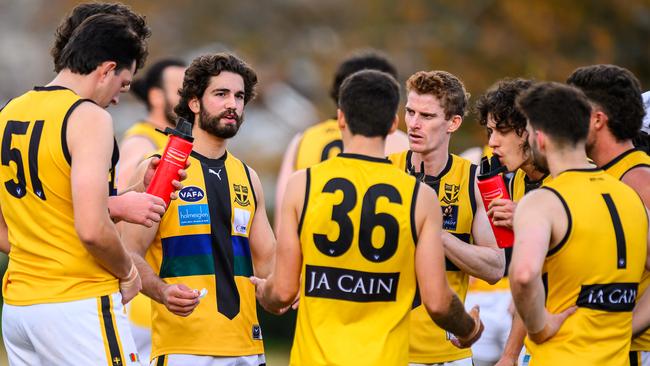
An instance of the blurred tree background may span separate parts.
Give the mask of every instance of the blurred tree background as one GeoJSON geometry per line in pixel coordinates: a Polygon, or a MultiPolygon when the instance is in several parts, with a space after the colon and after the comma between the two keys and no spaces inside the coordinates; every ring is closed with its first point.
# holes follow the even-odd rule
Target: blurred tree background
{"type": "MultiPolygon", "coordinates": [[[[386,0],[232,0],[211,1],[166,0],[150,1],[127,1],[135,10],[146,15],[152,30],[149,61],[172,55],[190,60],[201,53],[229,50],[243,57],[258,71],[260,96],[247,107],[246,121],[240,133],[230,144],[230,150],[258,171],[264,185],[268,210],[272,213],[275,178],[284,149],[293,135],[309,125],[334,115],[334,105],[328,96],[332,75],[338,63],[352,51],[362,48],[376,48],[386,52],[399,69],[401,82],[417,70],[444,69],[460,77],[473,97],[470,104],[492,84],[501,78],[521,76],[541,80],[563,81],[578,66],[599,63],[613,63],[627,68],[637,75],[646,91],[650,86],[650,0],[528,0],[408,0],[404,1],[386,0]]],[[[54,76],[49,51],[57,23],[79,2],[59,0],[1,0],[0,8],[0,103],[22,93],[34,85],[45,84],[54,76]]],[[[469,112],[462,129],[452,137],[452,151],[459,152],[468,147],[484,144],[484,134],[478,127],[473,114],[469,112]]],[[[127,95],[119,106],[110,108],[120,133],[138,118],[145,116],[144,108],[127,95]]],[[[266,336],[271,339],[276,333],[288,338],[292,332],[292,319],[284,317],[278,322],[268,322],[266,336]]]]}

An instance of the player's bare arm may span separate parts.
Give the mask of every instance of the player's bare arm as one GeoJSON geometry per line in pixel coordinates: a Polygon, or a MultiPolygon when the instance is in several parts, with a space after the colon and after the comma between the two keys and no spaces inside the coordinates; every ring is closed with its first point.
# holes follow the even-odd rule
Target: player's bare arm
{"type": "MultiPolygon", "coordinates": [[[[170,312],[180,316],[186,316],[190,314],[198,304],[198,299],[199,293],[184,285],[180,284],[170,285],[163,281],[155,272],[144,258],[148,250],[155,238],[159,227],[159,222],[152,222],[151,226],[124,223],[121,227],[122,239],[130,253],[142,279],[142,293],[159,303],[164,304],[170,312]]],[[[135,174],[132,180],[139,179],[135,174]]]]}
{"type": "Polygon", "coordinates": [[[276,252],[276,259],[273,271],[266,280],[251,278],[256,287],[256,295],[261,305],[268,311],[279,314],[287,310],[289,306],[293,303],[300,288],[300,274],[302,262],[302,256],[298,230],[298,225],[303,205],[306,186],[306,172],[302,170],[295,173],[290,177],[281,210],[282,220],[279,230],[278,242],[276,252]],[[281,267],[278,263],[282,263],[281,267]]]}
{"type": "Polygon", "coordinates": [[[524,339],[526,336],[526,329],[522,320],[516,311],[515,312],[510,331],[500,359],[494,366],[515,366],[524,345],[524,339]]]}
{"type": "Polygon", "coordinates": [[[108,213],[108,187],[106,178],[109,170],[113,146],[113,132],[112,119],[106,111],[92,103],[82,103],[69,117],[66,139],[71,157],[71,186],[75,229],[80,239],[90,254],[103,266],[120,280],[123,302],[126,303],[138,293],[141,287],[133,262],[121,242],[117,230],[108,213]],[[129,285],[122,288],[122,284],[129,285]]]}
{"type": "Polygon", "coordinates": [[[285,192],[286,186],[290,177],[294,172],[295,162],[298,148],[302,137],[302,132],[294,136],[290,142],[284,155],[278,175],[276,185],[275,203],[274,210],[274,230],[277,236],[279,229],[281,215],[281,209],[283,197],[285,192]]]}
{"type": "Polygon", "coordinates": [[[416,205],[416,222],[418,237],[415,262],[416,274],[421,297],[424,305],[433,321],[442,328],[456,335],[461,342],[462,346],[467,347],[479,338],[482,331],[482,324],[479,319],[478,308],[474,309],[472,316],[466,313],[462,303],[450,288],[446,277],[444,260],[445,254],[441,240],[442,228],[442,218],[436,194],[430,187],[420,184],[416,205]]]}
{"type": "Polygon", "coordinates": [[[3,216],[1,206],[0,208],[0,251],[6,254],[8,254],[10,250],[10,243],[8,239],[8,228],[3,216]]]}
{"type": "Polygon", "coordinates": [[[512,259],[509,274],[513,299],[518,313],[524,324],[530,339],[537,343],[542,343],[555,335],[566,318],[574,312],[576,308],[572,307],[559,314],[549,314],[545,308],[545,292],[542,281],[542,270],[547,251],[561,241],[568,229],[568,218],[566,212],[557,196],[548,190],[541,189],[530,192],[520,202],[514,218],[515,240],[512,259]]]}
{"type": "Polygon", "coordinates": [[[491,284],[495,283],[502,278],[505,271],[505,255],[503,250],[497,247],[496,241],[488,220],[476,182],[474,182],[475,186],[475,200],[477,204],[477,208],[472,225],[472,233],[474,240],[474,246],[464,242],[452,235],[446,232],[443,233],[443,242],[446,256],[457,266],[464,272],[470,275],[481,279],[491,284]]]}
{"type": "Polygon", "coordinates": [[[120,161],[118,166],[117,179],[117,184],[118,192],[126,191],[129,187],[130,179],[133,175],[141,162],[147,158],[156,148],[152,141],[143,136],[130,136],[123,141],[120,147],[120,161]]]}
{"type": "Polygon", "coordinates": [[[275,237],[270,225],[266,212],[263,188],[257,173],[252,169],[249,168],[252,185],[257,197],[257,202],[256,211],[252,222],[250,226],[250,244],[254,270],[255,276],[261,278],[266,278],[272,272],[274,261],[274,255],[276,243],[275,237]]]}

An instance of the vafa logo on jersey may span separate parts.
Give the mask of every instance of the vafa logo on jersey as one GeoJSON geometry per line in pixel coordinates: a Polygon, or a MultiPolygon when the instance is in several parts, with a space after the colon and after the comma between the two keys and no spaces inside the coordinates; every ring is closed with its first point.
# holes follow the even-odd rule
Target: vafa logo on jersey
{"type": "Polygon", "coordinates": [[[181,200],[187,202],[196,202],[201,200],[205,195],[204,191],[200,188],[195,186],[187,186],[180,190],[178,195],[181,200]]]}

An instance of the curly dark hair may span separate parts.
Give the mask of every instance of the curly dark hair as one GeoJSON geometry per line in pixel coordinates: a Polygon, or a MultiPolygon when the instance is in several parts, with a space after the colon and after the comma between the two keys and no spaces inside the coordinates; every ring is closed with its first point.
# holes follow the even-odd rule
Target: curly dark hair
{"type": "Polygon", "coordinates": [[[592,102],[598,105],[608,117],[608,129],[619,142],[635,138],[639,133],[645,113],[642,99],[640,83],[633,73],[620,66],[603,64],[580,67],[571,74],[567,80],[568,84],[575,86],[582,90],[592,102]]]}
{"type": "Polygon", "coordinates": [[[178,105],[174,108],[174,112],[180,117],[184,118],[191,122],[194,122],[194,113],[189,106],[189,102],[194,98],[201,99],[212,77],[217,76],[223,71],[226,71],[238,74],[243,78],[244,84],[244,103],[246,104],[256,96],[255,89],[258,81],[255,71],[242,60],[231,54],[225,53],[218,53],[199,56],[194,60],[185,72],[183,85],[179,92],[181,98],[178,105]]]}
{"type": "Polygon", "coordinates": [[[518,78],[513,79],[507,78],[499,81],[490,87],[486,93],[480,96],[475,106],[475,110],[478,115],[480,125],[485,127],[488,121],[488,117],[492,116],[498,130],[503,131],[514,130],[517,135],[521,137],[526,130],[526,118],[516,106],[515,101],[518,95],[533,85],[533,81],[528,79],[518,78]]]}
{"type": "Polygon", "coordinates": [[[410,76],[406,83],[407,92],[413,91],[420,95],[427,94],[431,94],[440,100],[440,103],[445,113],[445,119],[449,120],[454,115],[464,116],[470,95],[466,90],[463,84],[457,77],[450,73],[445,71],[420,71],[410,76]]]}
{"type": "Polygon", "coordinates": [[[394,65],[391,63],[386,55],[379,51],[371,49],[367,49],[356,52],[342,62],[338,67],[334,77],[332,85],[330,89],[330,95],[338,107],[340,89],[343,82],[347,77],[361,70],[375,70],[387,73],[396,79],[398,78],[397,71],[394,65]]]}
{"type": "MultiPolygon", "coordinates": [[[[74,31],[84,20],[93,15],[100,14],[109,14],[122,16],[127,18],[130,28],[143,40],[151,36],[151,32],[145,21],[144,17],[132,11],[129,6],[119,3],[105,3],[91,2],[77,5],[59,25],[55,32],[55,39],[54,44],[50,52],[53,58],[54,64],[54,71],[58,73],[63,69],[60,59],[62,51],[68,42],[74,31]]],[[[138,69],[144,65],[138,64],[138,69]]]]}

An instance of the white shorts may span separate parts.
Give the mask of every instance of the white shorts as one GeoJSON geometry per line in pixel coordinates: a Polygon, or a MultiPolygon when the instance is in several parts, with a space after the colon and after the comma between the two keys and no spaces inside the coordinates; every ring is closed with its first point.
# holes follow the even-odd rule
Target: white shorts
{"type": "Polygon", "coordinates": [[[409,363],[409,366],[473,366],[472,359],[470,358],[464,358],[466,359],[462,359],[448,362],[437,363],[427,364],[413,363],[409,363]]]}
{"type": "Polygon", "coordinates": [[[471,309],[476,305],[480,305],[480,316],[485,328],[479,340],[471,346],[473,357],[476,361],[495,362],[500,359],[510,331],[512,322],[512,315],[509,310],[512,299],[509,291],[494,291],[492,292],[469,292],[466,297],[465,304],[466,309],[471,309]]]}
{"type": "Polygon", "coordinates": [[[55,365],[59,366],[98,365],[118,366],[129,365],[141,365],[129,327],[128,320],[121,302],[120,292],[111,295],[75,301],[19,306],[4,304],[2,316],[2,333],[10,366],[44,366],[55,365]]]}
{"type": "Polygon", "coordinates": [[[139,357],[142,363],[145,364],[149,361],[152,347],[151,330],[150,328],[142,327],[130,322],[131,332],[138,351],[139,357]]]}
{"type": "Polygon", "coordinates": [[[633,366],[650,366],[650,351],[632,351],[628,354],[630,354],[630,365],[633,366]]]}
{"type": "Polygon", "coordinates": [[[185,366],[189,365],[196,366],[266,366],[264,354],[246,356],[230,357],[201,356],[197,355],[174,354],[166,355],[155,358],[151,361],[150,366],[185,366]]]}

